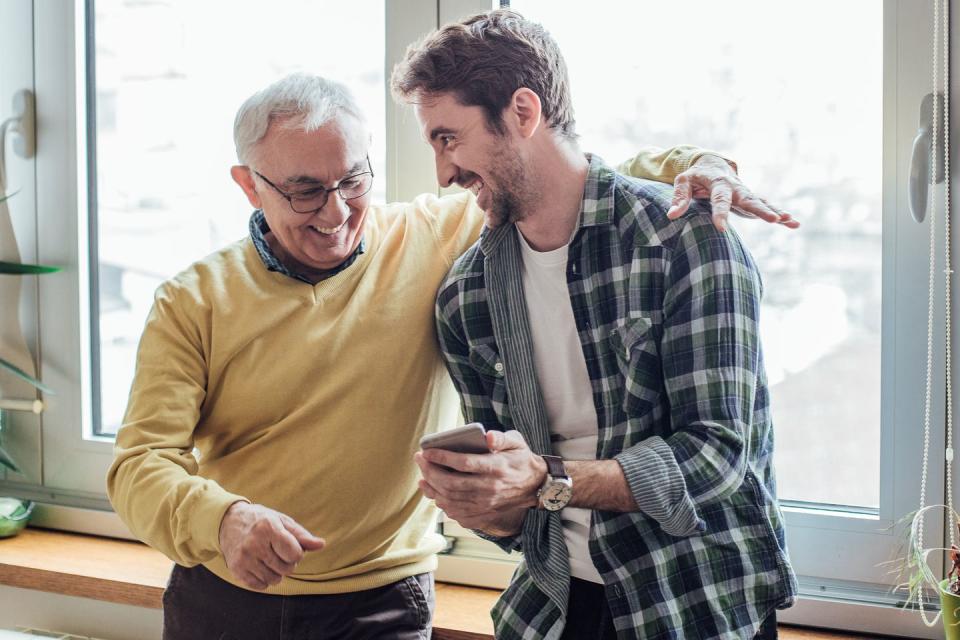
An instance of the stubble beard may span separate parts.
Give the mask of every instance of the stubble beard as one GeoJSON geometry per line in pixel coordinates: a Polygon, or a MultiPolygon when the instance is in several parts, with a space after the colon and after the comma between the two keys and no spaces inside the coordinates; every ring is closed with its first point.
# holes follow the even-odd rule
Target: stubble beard
{"type": "Polygon", "coordinates": [[[496,181],[496,188],[492,190],[490,209],[487,213],[489,227],[494,228],[521,221],[527,217],[530,202],[536,197],[529,175],[516,151],[510,150],[501,166],[495,170],[491,169],[490,174],[496,181]]]}

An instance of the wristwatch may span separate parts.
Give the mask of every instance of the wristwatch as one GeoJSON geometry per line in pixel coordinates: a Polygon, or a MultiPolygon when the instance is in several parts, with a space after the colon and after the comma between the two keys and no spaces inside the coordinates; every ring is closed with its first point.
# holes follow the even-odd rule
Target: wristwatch
{"type": "Polygon", "coordinates": [[[572,480],[567,474],[564,467],[562,458],[555,456],[541,455],[548,467],[546,480],[537,493],[538,504],[540,508],[550,511],[558,511],[564,508],[571,501],[573,484],[572,480]]]}

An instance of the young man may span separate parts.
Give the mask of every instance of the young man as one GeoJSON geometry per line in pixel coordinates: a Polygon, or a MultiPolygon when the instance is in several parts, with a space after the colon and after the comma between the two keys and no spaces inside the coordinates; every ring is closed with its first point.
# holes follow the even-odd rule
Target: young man
{"type": "Polygon", "coordinates": [[[786,553],[782,518],[774,495],[773,436],[757,326],[761,288],[757,267],[735,233],[717,230],[704,215],[677,220],[668,216],[672,194],[666,186],[625,177],[578,149],[564,59],[544,28],[502,9],[446,26],[411,48],[393,75],[394,92],[414,105],[424,135],[435,150],[439,182],[472,188],[487,219],[482,238],[457,261],[438,294],[436,309],[441,348],[461,397],[465,418],[487,427],[491,454],[471,455],[432,450],[417,454],[424,493],[460,524],[479,530],[507,549],[522,549],[525,559],[493,612],[498,638],[774,638],[776,609],[791,605],[797,586],[786,553]]]}

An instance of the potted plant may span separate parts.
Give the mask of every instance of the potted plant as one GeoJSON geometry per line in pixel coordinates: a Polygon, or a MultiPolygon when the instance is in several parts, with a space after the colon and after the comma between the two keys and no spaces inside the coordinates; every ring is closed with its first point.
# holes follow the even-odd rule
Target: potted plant
{"type": "Polygon", "coordinates": [[[910,526],[907,532],[907,555],[903,563],[902,573],[907,574],[908,580],[897,587],[908,592],[904,606],[915,606],[920,609],[924,623],[931,627],[935,625],[938,617],[942,616],[946,640],[960,640],[960,547],[952,544],[950,549],[939,547],[924,548],[922,542],[923,519],[930,510],[943,508],[955,527],[960,531],[960,515],[950,507],[943,505],[932,505],[920,509],[910,517],[910,526]],[[944,557],[940,554],[946,554],[950,561],[950,567],[946,579],[939,580],[929,566],[930,557],[944,557]],[[937,592],[940,602],[940,611],[931,621],[927,618],[924,606],[930,604],[925,594],[930,591],[937,592]]]}
{"type": "MultiPolygon", "coordinates": [[[[29,501],[22,501],[15,498],[0,498],[0,538],[12,536],[25,527],[33,510],[33,503],[29,501]]],[[[38,401],[7,400],[0,398],[0,466],[15,472],[20,471],[15,461],[3,446],[4,431],[7,426],[5,409],[31,410],[37,413],[42,404],[38,401]]],[[[59,268],[0,261],[0,277],[5,276],[32,275],[57,272],[59,268]]],[[[26,382],[44,393],[53,394],[53,390],[9,361],[0,357],[0,371],[5,371],[26,382]]],[[[0,206],[6,201],[9,196],[0,196],[0,206]]]]}

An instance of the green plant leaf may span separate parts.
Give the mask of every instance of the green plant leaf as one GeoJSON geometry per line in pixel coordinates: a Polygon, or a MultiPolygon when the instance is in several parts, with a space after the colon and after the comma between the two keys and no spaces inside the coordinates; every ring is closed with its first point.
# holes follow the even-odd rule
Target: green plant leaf
{"type": "Polygon", "coordinates": [[[15,195],[20,191],[18,190],[13,192],[8,195],[0,195],[0,203],[1,203],[7,200],[15,195]]]}
{"type": "Polygon", "coordinates": [[[30,275],[52,273],[59,272],[61,268],[50,266],[14,263],[0,261],[0,274],[15,275],[30,275]]]}
{"type": "Polygon", "coordinates": [[[0,448],[0,465],[14,472],[20,473],[20,470],[17,466],[15,462],[1,445],[0,448]]]}
{"type": "Polygon", "coordinates": [[[23,371],[14,365],[0,358],[0,369],[9,371],[16,376],[32,385],[43,392],[51,395],[55,395],[55,393],[52,389],[23,371]]]}

